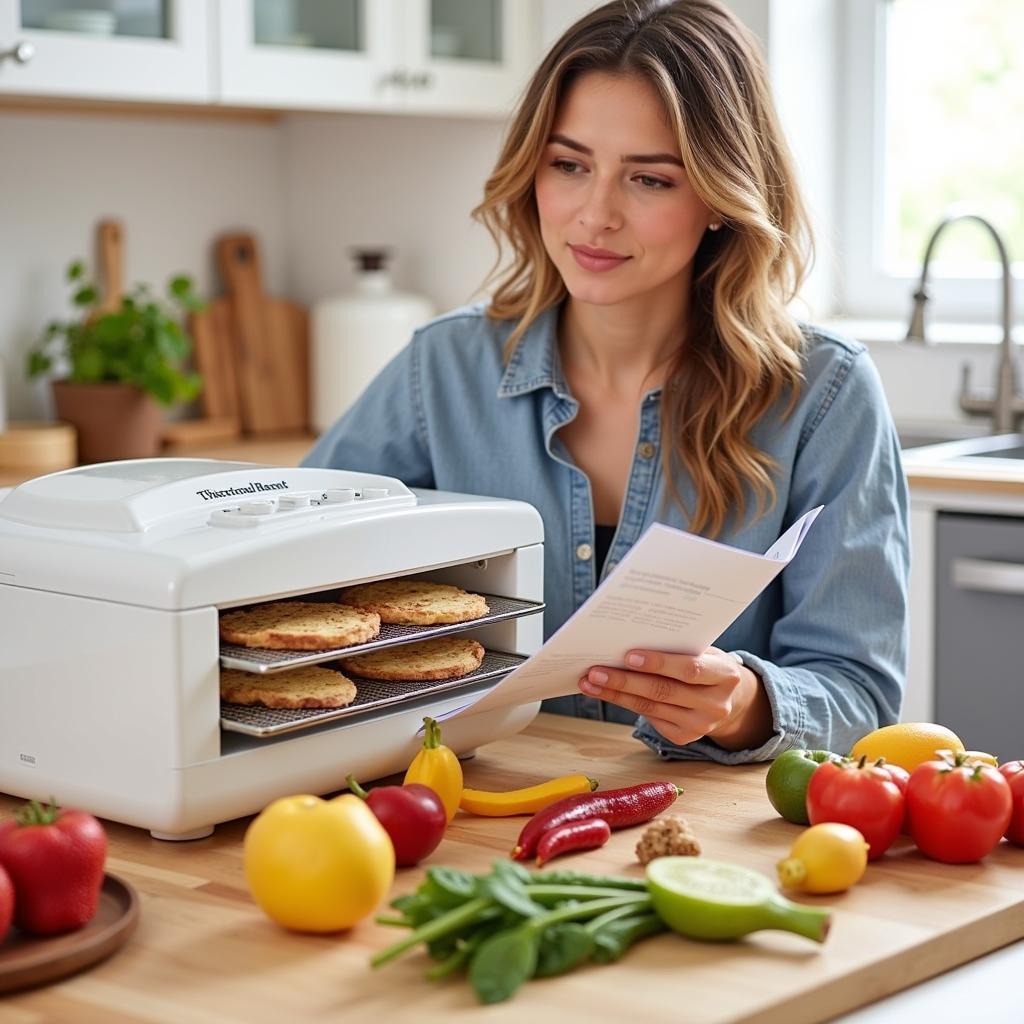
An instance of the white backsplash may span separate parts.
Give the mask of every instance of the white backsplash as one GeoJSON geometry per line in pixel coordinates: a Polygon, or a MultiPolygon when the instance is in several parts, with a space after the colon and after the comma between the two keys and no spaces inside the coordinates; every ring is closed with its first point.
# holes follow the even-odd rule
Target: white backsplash
{"type": "Polygon", "coordinates": [[[216,288],[211,242],[218,233],[242,227],[253,229],[264,248],[264,278],[275,290],[285,287],[287,259],[284,223],[282,129],[276,122],[201,117],[189,118],[155,114],[65,114],[0,112],[3,155],[0,164],[0,356],[6,367],[5,383],[11,420],[37,418],[47,410],[46,389],[24,379],[25,352],[48,320],[68,315],[71,306],[63,272],[74,257],[94,260],[96,221],[113,216],[124,221],[125,286],[141,280],[163,289],[172,273],[192,273],[204,295],[216,288]]]}

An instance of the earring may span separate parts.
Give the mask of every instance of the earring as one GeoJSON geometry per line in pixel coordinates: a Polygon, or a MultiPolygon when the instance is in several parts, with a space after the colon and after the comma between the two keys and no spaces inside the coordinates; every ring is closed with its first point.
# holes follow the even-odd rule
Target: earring
{"type": "Polygon", "coordinates": [[[711,222],[708,226],[709,230],[714,231],[718,231],[722,226],[721,222],[711,222]]]}

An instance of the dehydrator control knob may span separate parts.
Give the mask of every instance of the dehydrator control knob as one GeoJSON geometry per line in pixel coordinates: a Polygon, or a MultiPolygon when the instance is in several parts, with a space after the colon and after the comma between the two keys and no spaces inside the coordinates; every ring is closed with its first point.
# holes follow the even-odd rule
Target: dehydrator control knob
{"type": "Polygon", "coordinates": [[[353,501],[355,497],[355,490],[351,488],[342,488],[338,489],[330,489],[324,492],[324,502],[330,504],[339,504],[353,501]]]}
{"type": "Polygon", "coordinates": [[[264,500],[243,502],[238,509],[240,515],[251,516],[259,516],[273,514],[275,507],[273,502],[264,500]]]}

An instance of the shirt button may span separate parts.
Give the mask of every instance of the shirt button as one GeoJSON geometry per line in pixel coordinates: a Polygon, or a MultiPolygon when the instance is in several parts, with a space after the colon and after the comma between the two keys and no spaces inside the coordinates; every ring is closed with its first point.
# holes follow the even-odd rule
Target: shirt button
{"type": "Polygon", "coordinates": [[[638,447],[638,453],[641,458],[646,459],[650,459],[654,457],[656,450],[656,448],[654,444],[650,442],[642,442],[638,447]]]}
{"type": "Polygon", "coordinates": [[[581,561],[586,561],[590,560],[593,554],[593,550],[590,544],[582,543],[576,547],[576,557],[581,561]]]}

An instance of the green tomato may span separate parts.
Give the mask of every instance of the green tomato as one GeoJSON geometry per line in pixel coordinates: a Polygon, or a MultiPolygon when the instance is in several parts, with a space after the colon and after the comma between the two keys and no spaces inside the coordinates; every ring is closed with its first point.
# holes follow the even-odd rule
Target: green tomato
{"type": "Polygon", "coordinates": [[[806,794],[810,778],[819,765],[831,760],[841,760],[840,756],[825,750],[792,749],[784,752],[775,759],[766,775],[766,788],[768,797],[775,810],[786,820],[794,824],[809,825],[806,803],[806,794]]]}

